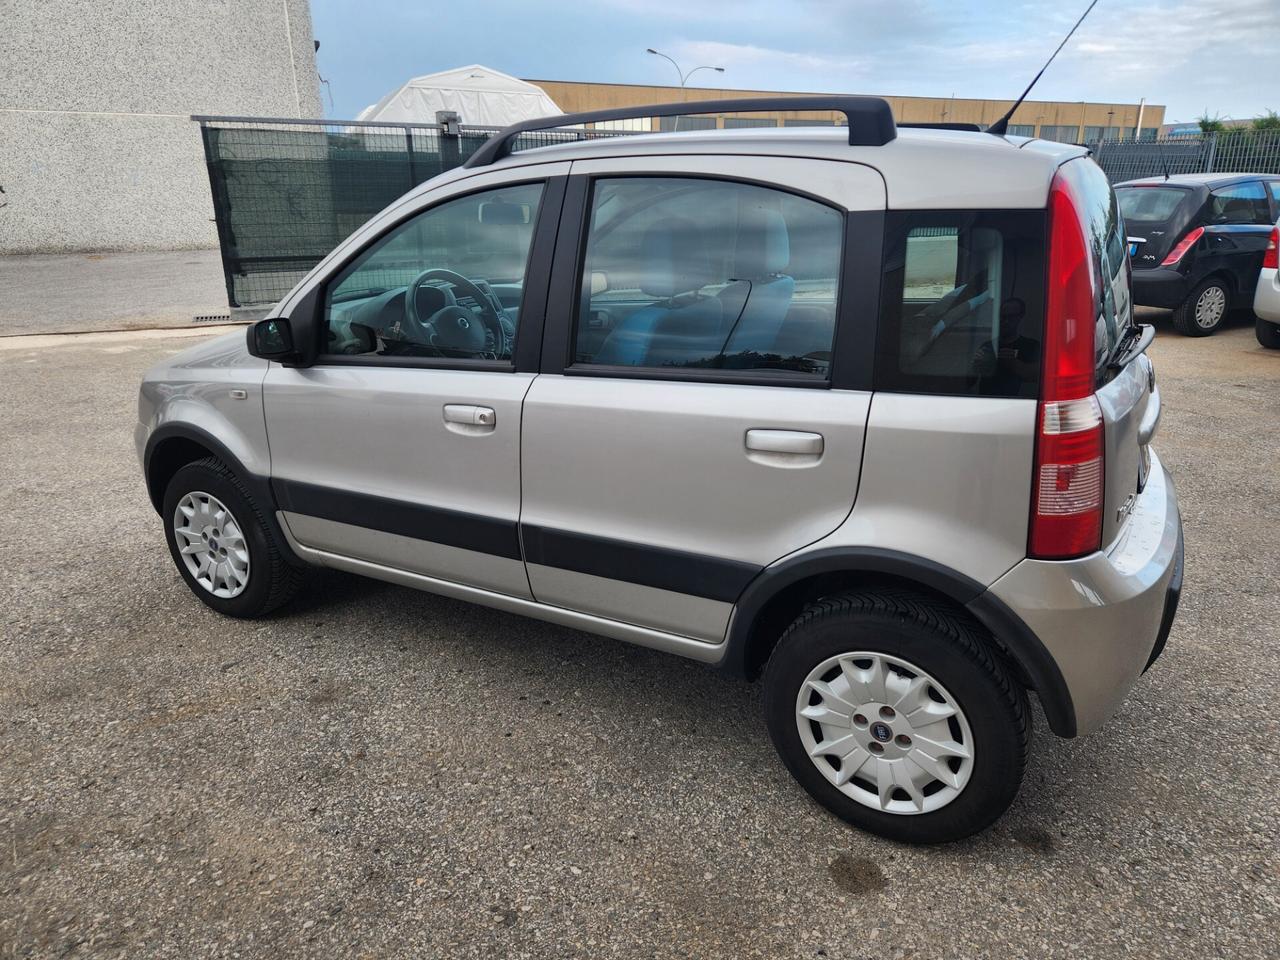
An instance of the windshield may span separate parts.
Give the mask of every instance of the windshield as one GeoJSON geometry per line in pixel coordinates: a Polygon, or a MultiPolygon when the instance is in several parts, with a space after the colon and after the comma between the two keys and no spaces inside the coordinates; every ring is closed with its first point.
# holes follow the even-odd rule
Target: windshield
{"type": "Polygon", "coordinates": [[[1117,187],[1116,193],[1123,218],[1127,223],[1151,223],[1166,222],[1171,219],[1179,204],[1189,195],[1190,191],[1175,187],[1135,187],[1117,187]]]}

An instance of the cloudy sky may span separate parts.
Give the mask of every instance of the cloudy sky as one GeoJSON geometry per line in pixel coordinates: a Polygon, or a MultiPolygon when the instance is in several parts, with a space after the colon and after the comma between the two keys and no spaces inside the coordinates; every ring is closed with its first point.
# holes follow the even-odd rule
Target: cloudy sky
{"type": "MultiPolygon", "coordinates": [[[[644,52],[649,45],[669,54],[687,69],[704,63],[725,67],[725,74],[700,71],[690,85],[824,92],[1001,98],[1016,97],[1087,4],[985,0],[801,0],[767,3],[754,0],[485,0],[312,0],[315,36],[322,44],[317,63],[333,97],[329,116],[348,119],[411,77],[476,62],[525,78],[665,84],[677,80],[672,64],[644,52]]],[[[1163,103],[1168,122],[1191,120],[1205,113],[1243,119],[1280,106],[1280,0],[1102,0],[1036,87],[1033,99],[1163,103]]]]}

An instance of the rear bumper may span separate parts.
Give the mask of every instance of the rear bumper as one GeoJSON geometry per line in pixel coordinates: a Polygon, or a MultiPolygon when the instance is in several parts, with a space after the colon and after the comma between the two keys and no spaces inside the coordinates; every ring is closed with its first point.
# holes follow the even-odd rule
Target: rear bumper
{"type": "Polygon", "coordinates": [[[1068,689],[1075,716],[1077,734],[1095,731],[1113,714],[1139,676],[1162,652],[1176,613],[1181,588],[1183,547],[1181,521],[1172,481],[1153,451],[1150,477],[1121,533],[1107,549],[1075,561],[1021,561],[991,586],[988,591],[1017,613],[1055,661],[1068,689]]]}
{"type": "Polygon", "coordinates": [[[1138,305],[1173,309],[1181,304],[1189,294],[1193,285],[1189,276],[1179,273],[1176,269],[1160,268],[1134,270],[1132,276],[1132,288],[1134,300],[1138,305]]]}
{"type": "Polygon", "coordinates": [[[1255,289],[1254,310],[1257,317],[1273,323],[1280,324],[1280,270],[1272,269],[1262,269],[1255,289]]]}

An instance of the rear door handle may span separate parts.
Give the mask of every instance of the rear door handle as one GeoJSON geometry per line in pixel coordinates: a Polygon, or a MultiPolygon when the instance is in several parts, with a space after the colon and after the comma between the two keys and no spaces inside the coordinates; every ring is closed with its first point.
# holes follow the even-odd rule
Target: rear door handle
{"type": "Polygon", "coordinates": [[[746,434],[745,445],[747,450],[756,452],[814,456],[822,455],[824,447],[824,437],[820,434],[811,432],[768,429],[749,429],[746,434]]]}
{"type": "Polygon", "coordinates": [[[443,410],[443,418],[447,428],[456,432],[466,434],[488,433],[492,431],[496,424],[496,414],[493,408],[468,404],[445,404],[443,410]]]}

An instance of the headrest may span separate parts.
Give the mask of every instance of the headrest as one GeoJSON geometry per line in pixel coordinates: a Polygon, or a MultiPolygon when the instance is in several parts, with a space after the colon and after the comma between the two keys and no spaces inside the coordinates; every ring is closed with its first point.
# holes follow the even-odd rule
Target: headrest
{"type": "Polygon", "coordinates": [[[785,220],[778,211],[754,204],[741,208],[734,257],[734,279],[754,279],[780,273],[786,269],[790,260],[789,236],[785,220]]]}
{"type": "Polygon", "coordinates": [[[639,286],[644,293],[655,297],[668,298],[697,290],[719,279],[710,263],[700,229],[694,222],[683,218],[671,217],[656,222],[647,229],[642,240],[642,264],[639,286]]]}

